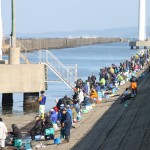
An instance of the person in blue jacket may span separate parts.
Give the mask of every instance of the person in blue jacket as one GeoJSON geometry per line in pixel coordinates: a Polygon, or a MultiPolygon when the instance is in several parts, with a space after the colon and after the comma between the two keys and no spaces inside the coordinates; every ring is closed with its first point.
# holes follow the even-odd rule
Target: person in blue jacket
{"type": "Polygon", "coordinates": [[[61,120],[61,125],[64,130],[65,142],[64,140],[65,144],[67,142],[69,142],[70,138],[70,131],[72,124],[72,122],[70,114],[68,113],[66,108],[63,108],[62,111],[63,116],[62,119],[64,120],[61,120]]]}
{"type": "Polygon", "coordinates": [[[67,105],[66,110],[67,108],[67,111],[70,115],[71,117],[71,121],[72,119],[72,108],[71,110],[70,105],[67,105]]]}
{"type": "Polygon", "coordinates": [[[50,117],[51,121],[55,124],[57,123],[57,114],[54,109],[51,109],[50,112],[50,117]]]}
{"type": "Polygon", "coordinates": [[[42,91],[41,92],[40,91],[41,95],[38,99],[39,103],[39,115],[43,116],[42,117],[42,119],[44,119],[45,107],[46,100],[46,96],[43,94],[46,92],[42,91]]]}

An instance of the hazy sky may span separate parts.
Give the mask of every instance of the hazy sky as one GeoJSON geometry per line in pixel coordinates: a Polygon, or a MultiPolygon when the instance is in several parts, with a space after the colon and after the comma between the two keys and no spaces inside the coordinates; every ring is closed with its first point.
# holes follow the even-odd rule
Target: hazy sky
{"type": "MultiPolygon", "coordinates": [[[[137,26],[138,22],[138,8],[139,0],[16,0],[17,26],[17,32],[22,33],[40,33],[52,31],[70,31],[84,29],[95,30],[100,29],[117,28],[126,27],[137,26]]],[[[4,33],[8,35],[11,31],[11,0],[2,0],[2,14],[4,33]]]]}

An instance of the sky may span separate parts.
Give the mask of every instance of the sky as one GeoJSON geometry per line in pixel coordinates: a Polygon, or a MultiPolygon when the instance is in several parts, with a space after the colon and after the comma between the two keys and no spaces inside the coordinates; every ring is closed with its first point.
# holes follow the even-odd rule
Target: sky
{"type": "MultiPolygon", "coordinates": [[[[79,30],[98,30],[114,28],[132,27],[138,25],[138,8],[139,0],[16,0],[16,15],[17,33],[30,34],[36,33],[35,34],[47,32],[72,31],[79,30]]],[[[5,36],[10,34],[11,30],[11,0],[2,0],[2,10],[3,28],[5,36]]],[[[150,2],[147,2],[148,7],[150,2]]]]}

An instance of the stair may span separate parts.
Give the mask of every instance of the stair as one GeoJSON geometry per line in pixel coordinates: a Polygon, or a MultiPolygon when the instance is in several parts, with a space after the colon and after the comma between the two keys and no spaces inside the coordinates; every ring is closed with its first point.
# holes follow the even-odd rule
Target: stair
{"type": "Polygon", "coordinates": [[[46,50],[40,50],[39,53],[39,63],[45,64],[60,80],[66,84],[69,88],[73,90],[73,89],[75,86],[75,82],[77,79],[77,67],[73,66],[71,66],[75,68],[74,71],[70,71],[69,68],[60,62],[50,51],[46,50]]]}

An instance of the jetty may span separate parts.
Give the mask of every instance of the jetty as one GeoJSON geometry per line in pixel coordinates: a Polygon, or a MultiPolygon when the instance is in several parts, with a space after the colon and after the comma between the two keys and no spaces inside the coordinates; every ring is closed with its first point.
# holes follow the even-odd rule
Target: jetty
{"type": "MultiPolygon", "coordinates": [[[[146,74],[146,77],[140,80],[138,90],[138,94],[134,99],[130,100],[125,103],[121,104],[119,104],[120,100],[120,98],[117,99],[113,102],[106,102],[105,105],[107,104],[109,108],[102,116],[100,116],[96,123],[92,126],[90,131],[72,148],[72,150],[76,150],[80,149],[85,150],[91,149],[108,150],[149,150],[150,148],[150,116],[149,118],[150,110],[150,98],[149,94],[150,88],[150,74],[146,74]],[[109,107],[110,103],[112,103],[111,107],[109,107]]],[[[101,108],[98,110],[101,111],[101,108]]]]}
{"type": "Polygon", "coordinates": [[[132,49],[136,48],[137,49],[143,48],[146,49],[149,47],[150,47],[150,40],[146,40],[144,41],[133,41],[129,42],[129,45],[131,48],[132,49]]]}
{"type": "MultiPolygon", "coordinates": [[[[96,149],[105,150],[123,150],[121,149],[128,150],[130,149],[135,150],[149,150],[150,148],[149,134],[150,126],[150,120],[149,115],[150,111],[149,106],[150,108],[150,98],[149,94],[150,88],[150,74],[146,73],[148,72],[143,70],[138,73],[138,76],[144,72],[146,77],[139,78],[138,89],[138,95],[134,98],[130,100],[124,101],[126,102],[120,104],[120,96],[111,98],[103,101],[87,114],[82,114],[82,121],[78,122],[76,128],[71,129],[71,138],[70,143],[57,145],[53,145],[53,141],[46,142],[47,146],[41,149],[48,150],[50,149],[55,150],[61,149],[66,150],[70,150],[68,149],[77,150],[81,149],[84,150],[96,149]]],[[[29,131],[34,124],[32,120],[34,116],[33,114],[29,115],[25,115],[21,122],[19,119],[19,116],[9,117],[11,116],[4,116],[3,118],[7,125],[10,130],[10,128],[12,119],[15,120],[14,123],[18,124],[22,131],[25,132],[29,131]]],[[[125,88],[131,86],[128,81],[124,86],[120,86],[120,87],[117,93],[121,95],[124,92],[125,88]]],[[[55,136],[58,137],[61,135],[57,132],[55,136]]]]}

